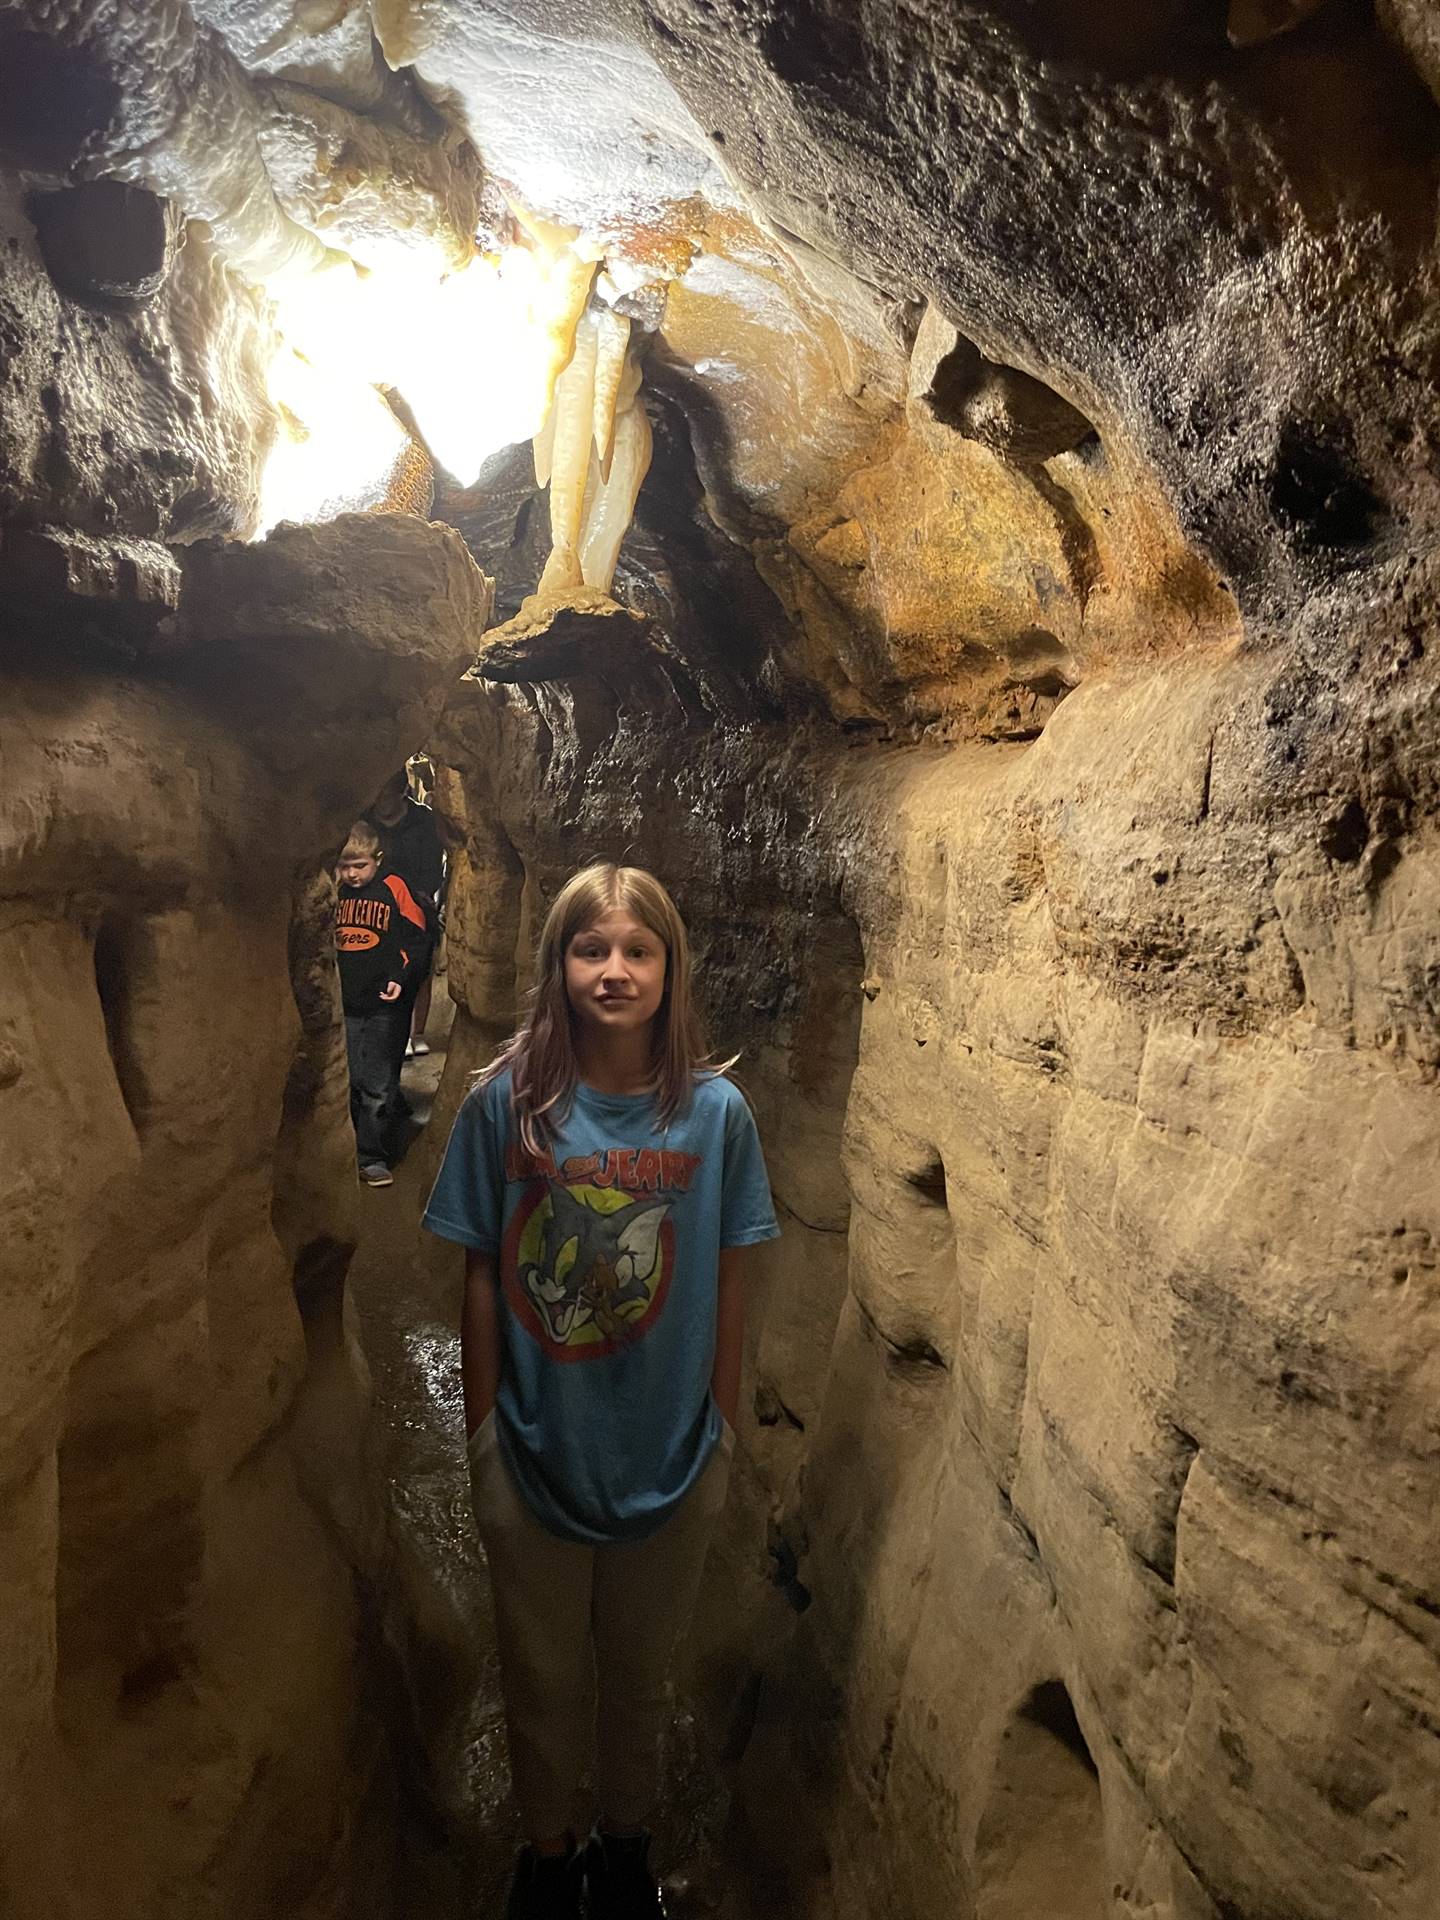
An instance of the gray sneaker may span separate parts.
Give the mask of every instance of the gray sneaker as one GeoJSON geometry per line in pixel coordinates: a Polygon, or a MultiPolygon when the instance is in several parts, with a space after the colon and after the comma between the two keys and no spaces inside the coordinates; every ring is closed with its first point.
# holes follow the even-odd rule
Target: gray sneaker
{"type": "Polygon", "coordinates": [[[382,1162],[373,1162],[359,1165],[359,1176],[362,1183],[370,1187],[384,1187],[393,1184],[393,1175],[389,1166],[382,1162]]]}

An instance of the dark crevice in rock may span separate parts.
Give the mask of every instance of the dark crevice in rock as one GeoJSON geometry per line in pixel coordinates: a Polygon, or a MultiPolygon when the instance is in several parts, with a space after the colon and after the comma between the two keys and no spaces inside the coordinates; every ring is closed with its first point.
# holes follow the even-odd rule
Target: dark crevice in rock
{"type": "Polygon", "coordinates": [[[776,1390],[767,1383],[761,1382],[756,1387],[754,1399],[755,1416],[759,1425],[766,1427],[774,1427],[784,1423],[793,1430],[803,1433],[806,1429],[804,1420],[787,1406],[776,1390]]]}
{"type": "Polygon", "coordinates": [[[134,1045],[133,998],[140,959],[140,943],[135,922],[118,914],[106,913],[96,931],[93,953],[94,978],[104,1021],[106,1041],[120,1095],[137,1132],[143,1131],[147,1104],[145,1078],[134,1045]]]}
{"type": "Polygon", "coordinates": [[[1351,430],[1345,423],[1333,421],[1310,422],[1291,420],[1281,429],[1268,480],[1269,497],[1278,523],[1302,550],[1342,552],[1367,547],[1384,533],[1388,512],[1356,458],[1351,430]]]}
{"type": "Polygon", "coordinates": [[[768,1553],[771,1560],[770,1580],[797,1613],[804,1613],[811,1606],[812,1594],[799,1577],[799,1562],[794,1548],[782,1534],[776,1533],[769,1542],[768,1553]]]}
{"type": "Polygon", "coordinates": [[[930,1204],[943,1208],[948,1204],[945,1169],[938,1155],[934,1159],[915,1171],[904,1174],[905,1182],[930,1204]]]}
{"type": "Polygon", "coordinates": [[[883,1329],[864,1303],[856,1299],[856,1306],[866,1330],[885,1352],[888,1361],[900,1367],[922,1373],[930,1371],[949,1372],[949,1362],[927,1338],[920,1334],[896,1336],[883,1329]]]}
{"type": "Polygon", "coordinates": [[[1084,447],[1087,461],[1094,462],[1104,455],[1099,434],[1078,408],[1037,378],[1017,368],[991,361],[964,335],[957,332],[954,345],[936,362],[923,403],[940,424],[978,443],[1018,467],[1026,469],[1084,447]]]}
{"type": "Polygon", "coordinates": [[[1360,860],[1370,840],[1370,825],[1364,809],[1358,800],[1352,798],[1322,826],[1320,841],[1321,850],[1332,860],[1341,864],[1354,864],[1360,860]]]}

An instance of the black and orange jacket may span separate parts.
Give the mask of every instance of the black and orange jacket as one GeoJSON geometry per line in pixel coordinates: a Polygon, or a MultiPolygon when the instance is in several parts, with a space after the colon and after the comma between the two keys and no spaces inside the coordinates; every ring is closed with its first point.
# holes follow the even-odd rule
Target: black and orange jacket
{"type": "Polygon", "coordinates": [[[408,974],[413,977],[431,942],[426,914],[401,876],[381,873],[360,889],[337,883],[335,943],[345,1013],[355,1015],[374,1013],[391,1004],[381,1000],[382,989],[393,980],[405,985],[408,974]]]}

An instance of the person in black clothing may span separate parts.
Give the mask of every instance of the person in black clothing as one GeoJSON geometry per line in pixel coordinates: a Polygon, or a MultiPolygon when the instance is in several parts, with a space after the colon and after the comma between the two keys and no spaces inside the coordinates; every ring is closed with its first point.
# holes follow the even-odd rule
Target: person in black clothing
{"type": "Polygon", "coordinates": [[[405,992],[409,977],[427,962],[430,941],[426,913],[399,873],[380,874],[380,845],[375,833],[363,820],[352,827],[336,867],[335,947],[340,974],[350,1078],[350,1104],[361,1180],[372,1187],[393,1184],[390,1163],[393,1136],[399,1113],[399,1075],[413,994],[405,992]]]}
{"type": "MultiPolygon", "coordinates": [[[[408,772],[402,767],[389,779],[363,817],[378,837],[385,871],[399,875],[427,911],[432,934],[438,929],[446,875],[445,854],[433,809],[411,797],[408,772]]],[[[422,971],[405,983],[405,996],[410,1014],[405,1051],[424,1055],[431,1049],[423,1036],[430,1009],[432,985],[429,968],[437,942],[433,937],[422,971]]]]}

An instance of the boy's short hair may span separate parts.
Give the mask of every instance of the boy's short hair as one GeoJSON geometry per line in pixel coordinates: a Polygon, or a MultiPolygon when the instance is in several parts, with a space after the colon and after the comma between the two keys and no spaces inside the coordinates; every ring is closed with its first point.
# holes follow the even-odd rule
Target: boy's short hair
{"type": "Polygon", "coordinates": [[[378,835],[368,822],[361,820],[352,825],[338,859],[355,858],[380,858],[381,845],[378,835]]]}

